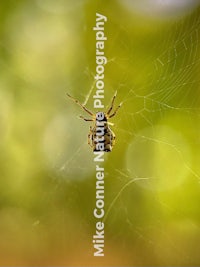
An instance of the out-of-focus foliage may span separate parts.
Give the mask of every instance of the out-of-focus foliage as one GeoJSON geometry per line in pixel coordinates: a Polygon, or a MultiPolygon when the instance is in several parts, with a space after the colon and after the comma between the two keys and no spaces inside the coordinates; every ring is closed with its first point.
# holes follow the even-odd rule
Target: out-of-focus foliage
{"type": "Polygon", "coordinates": [[[36,1],[2,1],[0,7],[0,163],[0,266],[160,266],[194,266],[199,264],[200,222],[199,204],[200,200],[200,143],[199,139],[200,127],[200,82],[199,78],[200,66],[200,12],[197,1],[160,1],[86,1],[82,0],[74,1],[34,0],[36,1]],[[93,258],[92,234],[94,234],[95,222],[93,215],[95,204],[95,166],[92,152],[87,143],[88,124],[78,119],[80,109],[67,99],[65,93],[69,92],[83,103],[91,91],[87,105],[92,109],[92,102],[95,68],[95,34],[93,30],[96,12],[106,15],[108,19],[105,28],[107,39],[105,51],[109,63],[105,66],[105,104],[108,104],[114,92],[118,90],[117,103],[123,101],[123,105],[116,118],[112,118],[117,141],[112,153],[106,156],[105,166],[105,209],[108,213],[105,222],[105,258],[93,258]]]}

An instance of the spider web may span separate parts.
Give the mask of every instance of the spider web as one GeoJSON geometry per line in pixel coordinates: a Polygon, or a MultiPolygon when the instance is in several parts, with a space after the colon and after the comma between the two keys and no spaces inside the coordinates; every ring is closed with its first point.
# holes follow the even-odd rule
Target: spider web
{"type": "Polygon", "coordinates": [[[198,72],[199,66],[199,40],[200,20],[197,12],[188,17],[172,23],[162,30],[158,29],[160,36],[159,41],[148,42],[151,47],[140,49],[139,56],[147,49],[155,51],[148,57],[145,53],[145,59],[137,60],[137,51],[133,49],[135,45],[129,40],[130,47],[126,42],[121,41],[121,46],[126,50],[129,58],[114,59],[113,63],[117,65],[124,61],[129,66],[139,61],[142,72],[141,77],[137,78],[137,73],[134,68],[124,73],[123,81],[118,83],[124,104],[115,127],[120,142],[127,148],[121,169],[112,165],[113,171],[108,176],[113,178],[109,193],[115,182],[116,190],[109,199],[105,219],[110,224],[109,229],[115,225],[115,219],[127,224],[115,239],[122,238],[121,232],[131,232],[137,244],[145,243],[149,249],[154,248],[156,256],[162,261],[180,265],[185,263],[194,264],[196,260],[191,250],[183,256],[187,241],[193,247],[198,240],[191,237],[194,230],[199,237],[197,211],[190,207],[200,200],[196,197],[190,202],[191,196],[184,187],[189,184],[195,192],[199,192],[200,172],[197,162],[199,161],[199,140],[198,136],[199,130],[199,88],[200,82],[198,72]],[[181,239],[184,245],[181,247],[181,242],[171,236],[171,231],[177,231],[182,227],[186,228],[182,232],[186,237],[181,239]],[[143,216],[135,210],[146,211],[147,223],[142,222],[143,216]],[[184,194],[189,202],[183,208],[181,200],[184,194]],[[144,196],[144,200],[138,200],[138,191],[144,196]],[[137,81],[130,84],[133,73],[137,81]],[[163,213],[167,217],[168,223],[163,220],[163,213]],[[141,79],[145,71],[145,81],[141,79]],[[151,232],[161,237],[157,239],[151,232]],[[173,249],[178,255],[173,257],[173,249]],[[148,214],[150,209],[156,209],[148,214]],[[175,196],[177,191],[180,197],[175,196]],[[171,218],[173,213],[176,219],[171,218]],[[138,201],[144,203],[139,205],[138,201]]]}
{"type": "MultiPolygon", "coordinates": [[[[199,159],[199,111],[199,94],[200,80],[198,75],[199,63],[199,40],[200,22],[199,11],[173,22],[164,24],[152,31],[147,31],[137,39],[137,36],[130,36],[128,27],[119,25],[120,31],[108,43],[107,55],[109,56],[106,77],[107,86],[105,90],[105,105],[109,103],[116,88],[118,93],[115,105],[122,101],[123,105],[117,115],[113,120],[114,124],[113,128],[117,141],[112,153],[106,156],[105,166],[106,178],[106,214],[104,219],[110,239],[114,242],[119,240],[123,247],[128,247],[130,240],[142,247],[145,252],[154,248],[156,256],[161,262],[162,257],[167,262],[182,264],[186,262],[192,265],[195,261],[192,250],[188,254],[182,255],[187,242],[193,246],[198,241],[190,237],[191,232],[199,232],[195,209],[191,213],[191,206],[199,201],[198,196],[183,209],[182,199],[184,195],[190,196],[185,187],[189,184],[195,192],[199,192],[200,170],[198,165],[199,159]],[[171,237],[170,231],[178,231],[179,227],[186,228],[178,234],[184,233],[183,246],[175,239],[171,237]],[[113,54],[113,48],[117,43],[118,47],[113,54]],[[177,256],[170,257],[175,249],[177,256]],[[177,220],[170,219],[173,215],[177,220]],[[161,237],[156,239],[155,234],[161,237]],[[176,197],[177,190],[180,195],[176,197]],[[147,50],[151,51],[148,56],[147,50]],[[111,69],[117,70],[113,73],[111,69]],[[165,217],[168,223],[162,218],[165,217]],[[121,228],[117,225],[121,223],[121,228]],[[142,42],[143,46],[139,47],[142,42]]],[[[68,117],[68,125],[73,120],[73,128],[70,129],[69,138],[70,147],[69,152],[61,153],[63,159],[68,158],[57,169],[59,174],[76,179],[88,180],[94,184],[95,167],[93,161],[92,153],[86,143],[87,130],[90,126],[85,126],[81,121],[72,119],[79,108],[75,107],[73,111],[68,117]],[[83,135],[76,136],[75,129],[79,128],[83,135]]],[[[95,92],[94,82],[89,90],[85,90],[85,95],[78,94],[82,99],[82,103],[92,108],[92,97],[95,92]]],[[[92,81],[94,74],[87,68],[85,72],[87,78],[92,81]]],[[[142,257],[141,252],[136,252],[142,257]]]]}

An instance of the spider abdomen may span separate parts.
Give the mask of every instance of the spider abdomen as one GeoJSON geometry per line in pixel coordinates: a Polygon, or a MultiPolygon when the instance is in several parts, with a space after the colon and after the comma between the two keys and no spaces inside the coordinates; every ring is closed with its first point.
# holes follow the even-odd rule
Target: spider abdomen
{"type": "Polygon", "coordinates": [[[111,152],[115,142],[115,136],[111,129],[109,127],[107,122],[104,122],[104,126],[102,128],[100,132],[98,129],[100,127],[95,127],[92,129],[91,140],[91,144],[93,148],[93,151],[98,151],[111,152]],[[101,135],[100,133],[101,131],[101,135]]]}

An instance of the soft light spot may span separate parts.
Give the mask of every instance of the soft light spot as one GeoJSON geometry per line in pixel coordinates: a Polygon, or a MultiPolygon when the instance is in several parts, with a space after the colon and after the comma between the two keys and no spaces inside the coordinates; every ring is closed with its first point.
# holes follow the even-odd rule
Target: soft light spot
{"type": "Polygon", "coordinates": [[[89,125],[88,128],[84,124],[85,122],[80,120],[73,114],[59,115],[52,119],[49,123],[44,134],[43,143],[43,148],[48,167],[56,173],[57,173],[59,177],[62,177],[66,179],[82,179],[87,177],[92,174],[95,169],[95,165],[93,161],[93,154],[91,149],[87,143],[87,136],[89,129],[89,125]]]}
{"type": "Polygon", "coordinates": [[[129,146],[127,154],[127,167],[130,172],[130,175],[136,177],[147,178],[149,179],[139,180],[136,182],[141,186],[151,190],[165,190],[173,188],[179,186],[186,178],[190,171],[189,163],[191,155],[189,146],[182,133],[175,130],[167,126],[156,126],[147,128],[138,133],[138,135],[129,146]]]}
{"type": "Polygon", "coordinates": [[[121,4],[122,5],[131,12],[136,13],[140,14],[138,15],[146,16],[154,18],[166,19],[174,17],[175,18],[178,16],[185,14],[189,12],[194,8],[199,5],[199,1],[195,0],[143,0],[139,1],[127,0],[119,0],[121,4]]]}

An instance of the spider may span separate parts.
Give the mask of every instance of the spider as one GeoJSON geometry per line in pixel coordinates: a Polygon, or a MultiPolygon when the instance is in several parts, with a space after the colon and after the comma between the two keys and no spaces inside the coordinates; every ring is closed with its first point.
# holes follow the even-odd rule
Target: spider
{"type": "Polygon", "coordinates": [[[107,112],[98,112],[95,114],[92,112],[82,104],[76,99],[67,93],[67,96],[83,109],[86,112],[92,117],[90,118],[85,118],[82,116],[79,117],[85,121],[92,121],[96,123],[92,126],[90,126],[90,130],[88,136],[88,144],[92,147],[93,151],[98,151],[111,152],[113,147],[115,143],[115,135],[111,129],[110,129],[109,125],[114,125],[107,120],[115,116],[120,107],[121,107],[122,103],[120,103],[114,111],[112,114],[112,112],[114,105],[115,99],[117,94],[117,90],[112,99],[111,104],[107,112]],[[103,127],[103,134],[100,139],[99,137],[99,126],[103,127]],[[101,120],[98,119],[101,114],[101,120]]]}

